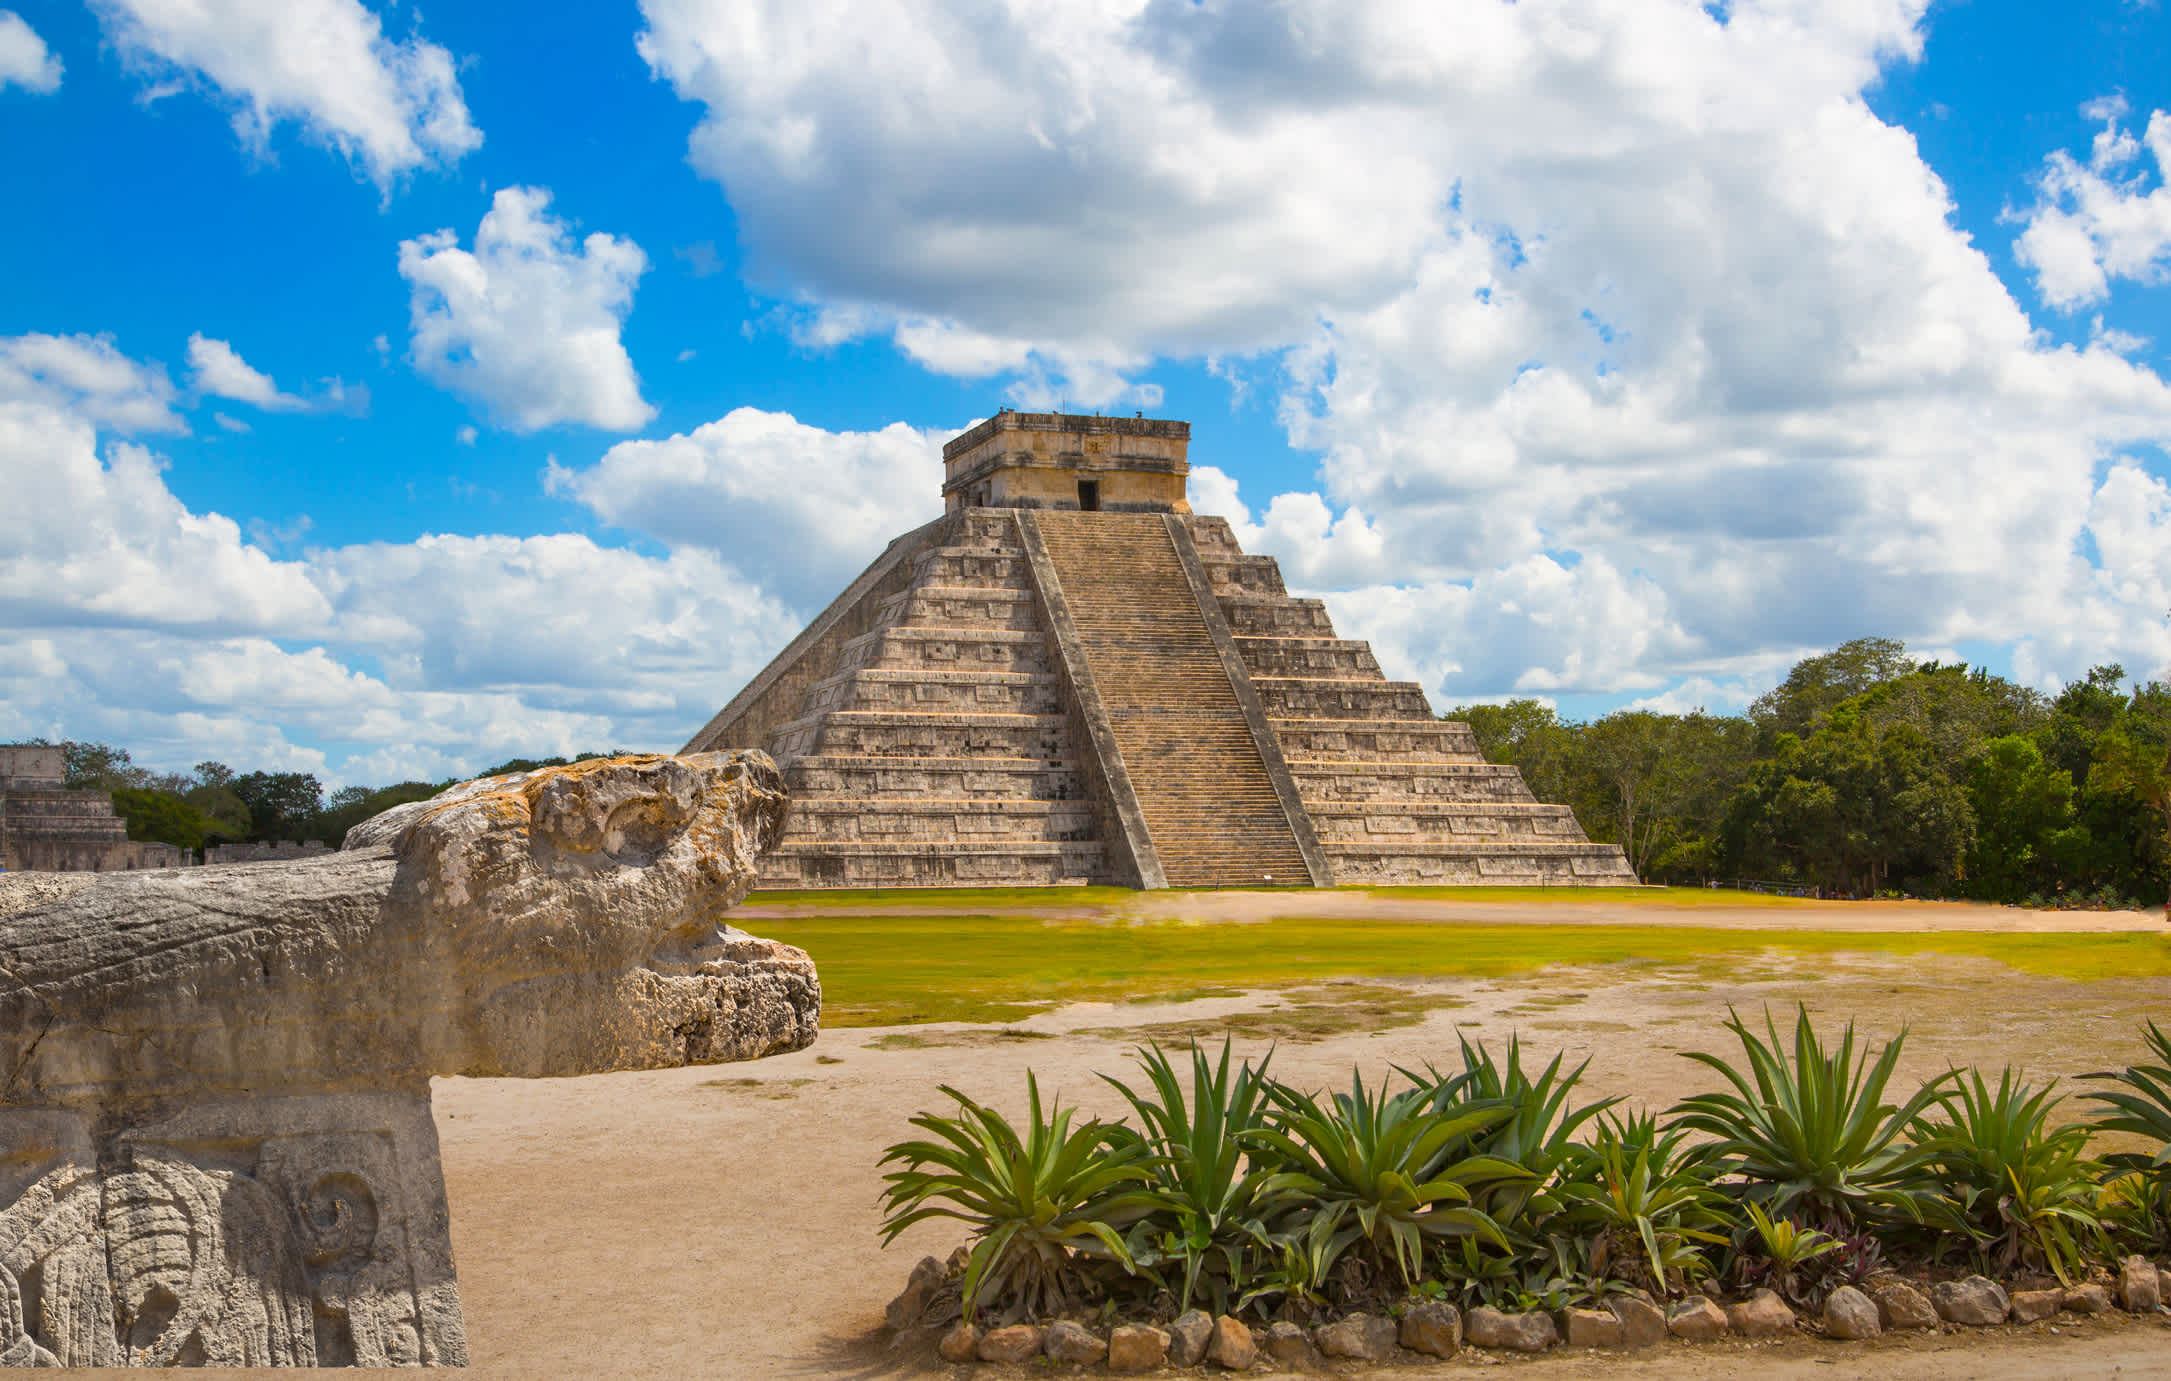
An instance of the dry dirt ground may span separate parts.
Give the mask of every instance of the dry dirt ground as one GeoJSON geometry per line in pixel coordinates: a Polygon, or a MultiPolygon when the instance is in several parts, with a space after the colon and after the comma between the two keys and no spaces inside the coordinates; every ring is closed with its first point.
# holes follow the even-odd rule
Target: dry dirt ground
{"type": "MultiPolygon", "coordinates": [[[[2065,1077],[2135,1059],[2139,1023],[2171,1014],[2171,980],[2126,978],[2087,983],[2028,976],[1989,961],[1839,957],[1775,968],[1773,959],[1750,959],[1723,974],[1551,968],[1529,978],[1403,985],[1393,996],[1406,1024],[1375,1032],[1318,1020],[1345,999],[1378,1001],[1381,984],[1160,1005],[1073,1005],[1009,1027],[928,1026],[830,1031],[810,1050],[754,1064],[561,1080],[443,1080],[434,1089],[468,1331],[477,1370],[503,1376],[892,1377],[943,1373],[924,1348],[892,1349],[880,1326],[883,1307],[921,1254],[945,1254],[962,1236],[938,1223],[919,1224],[888,1251],[878,1246],[878,1159],[916,1110],[944,1107],[944,1082],[1016,1112],[1028,1067],[1068,1101],[1113,1114],[1121,1103],[1094,1075],[1127,1072],[1130,1046],[1235,1025],[1241,1052],[1257,1055],[1280,1036],[1273,1067],[1285,1079],[1316,1086],[1453,1057],[1458,1031],[1501,1042],[1514,1031],[1538,1051],[1591,1062],[1585,1088],[1662,1107],[1701,1081],[1682,1049],[1725,1050],[1724,1013],[1795,1002],[1881,1034],[1912,1026],[1903,1073],[1918,1079],[1951,1061],[2065,1077]]],[[[1502,1365],[1536,1377],[2171,1377],[2171,1329],[2156,1321],[2064,1322],[1969,1337],[1919,1335],[1872,1344],[1670,1345],[1638,1357],[1560,1356],[1513,1362],[1473,1353],[1431,1369],[1381,1374],[1432,1376],[1502,1365]]],[[[1937,908],[1884,920],[1884,926],[2156,926],[2157,916],[2035,918],[1997,908],[1937,908]]],[[[1862,926],[1862,906],[1740,913],[1739,924],[1862,926]]],[[[1544,909],[1545,919],[1663,923],[1665,916],[1584,903],[1544,909]]],[[[1701,907],[1677,917],[1686,924],[1725,923],[1701,907]]]]}

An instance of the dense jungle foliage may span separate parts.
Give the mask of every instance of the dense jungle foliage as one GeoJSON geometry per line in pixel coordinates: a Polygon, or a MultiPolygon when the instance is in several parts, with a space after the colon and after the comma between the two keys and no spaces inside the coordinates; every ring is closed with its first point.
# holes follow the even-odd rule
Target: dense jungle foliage
{"type": "Polygon", "coordinates": [[[2171,883],[2171,687],[2156,681],[2128,685],[2124,667],[2099,666],[2052,698],[1980,669],[1912,660],[1898,641],[1862,638],[1799,664],[1740,717],[1623,710],[1586,723],[1563,721],[1537,700],[1457,707],[1444,717],[1469,723],[1489,760],[1517,764],[1539,800],[1569,804],[1592,839],[1619,843],[1644,881],[1679,883],[1748,879],[1796,884],[1838,896],[1915,895],[2043,905],[2161,904],[2171,883]]]}
{"type": "MultiPolygon", "coordinates": [[[[109,791],[132,839],[158,841],[193,850],[224,843],[318,840],[336,849],[351,826],[402,803],[426,799],[463,779],[433,782],[407,781],[383,787],[346,786],[326,794],[314,773],[254,771],[240,775],[224,763],[206,760],[185,773],[159,773],[134,764],[129,750],[95,742],[36,740],[63,749],[67,787],[109,791]]],[[[475,774],[483,777],[605,756],[586,752],[576,758],[516,759],[475,774]]]]}

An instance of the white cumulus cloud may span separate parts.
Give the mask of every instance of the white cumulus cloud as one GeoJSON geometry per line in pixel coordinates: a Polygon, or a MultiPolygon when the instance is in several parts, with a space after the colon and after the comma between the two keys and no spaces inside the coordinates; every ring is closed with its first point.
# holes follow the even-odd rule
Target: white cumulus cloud
{"type": "Polygon", "coordinates": [[[2104,300],[2114,277],[2157,284],[2171,277],[2171,126],[2171,112],[2154,110],[2139,138],[2120,125],[2125,108],[2123,100],[2093,103],[2089,112],[2104,121],[2085,165],[2061,149],[2050,154],[2037,181],[2038,200],[2023,216],[2024,228],[2015,245],[2016,259],[2034,270],[2038,292],[2047,304],[2066,311],[2104,300]],[[2142,162],[2144,150],[2156,168],[2153,188],[2142,162]]]}
{"type": "Polygon", "coordinates": [[[12,84],[36,93],[49,93],[59,88],[64,68],[59,59],[50,52],[41,37],[15,11],[0,9],[0,89],[12,84]]]}
{"type": "Polygon", "coordinates": [[[418,167],[453,164],[482,143],[464,102],[451,52],[418,36],[399,42],[385,36],[380,16],[356,0],[93,0],[109,35],[127,59],[155,75],[208,85],[234,108],[234,129],[246,144],[261,153],[277,123],[293,120],[310,137],[345,156],[383,190],[418,167]]]}
{"type": "Polygon", "coordinates": [[[50,410],[66,411],[103,426],[124,432],[185,432],[186,424],[174,410],[175,390],[163,366],[135,361],[121,352],[110,336],[81,334],[66,336],[34,333],[0,339],[0,401],[35,402],[50,410]]]}
{"type": "Polygon", "coordinates": [[[271,378],[247,364],[228,342],[205,337],[200,333],[192,333],[188,342],[188,358],[194,387],[202,394],[248,403],[268,411],[292,411],[307,407],[305,400],[279,391],[271,378]]]}
{"type": "Polygon", "coordinates": [[[548,213],[549,193],[536,187],[500,189],[478,227],[472,252],[461,248],[449,229],[401,242],[398,269],[411,286],[412,360],[425,377],[476,400],[501,424],[523,433],[566,422],[615,431],[635,431],[653,417],[620,334],[648,258],[632,240],[597,231],[575,245],[568,225],[548,213]]]}
{"type": "Polygon", "coordinates": [[[941,513],[941,445],[952,433],[893,424],[877,432],[832,432],[798,422],[790,415],[742,407],[689,433],[663,439],[619,442],[590,470],[552,470],[550,488],[580,501],[608,523],[644,531],[680,549],[705,548],[804,611],[818,610],[894,538],[941,513]]]}

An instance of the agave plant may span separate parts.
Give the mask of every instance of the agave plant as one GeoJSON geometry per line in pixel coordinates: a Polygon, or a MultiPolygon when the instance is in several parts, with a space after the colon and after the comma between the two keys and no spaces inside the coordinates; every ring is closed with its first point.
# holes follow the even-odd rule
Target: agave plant
{"type": "Polygon", "coordinates": [[[1519,1038],[1511,1034],[1504,1057],[1497,1060],[1482,1043],[1459,1037],[1461,1072],[1446,1076],[1429,1067],[1425,1076],[1399,1071],[1431,1099],[1435,1112],[1443,1116],[1489,1108],[1506,1109],[1505,1117],[1468,1135],[1460,1150],[1513,1163],[1527,1172],[1523,1177],[1494,1182],[1476,1189],[1473,1203],[1508,1234],[1534,1247],[1540,1224],[1565,1206],[1553,1187],[1574,1153],[1576,1134],[1585,1124],[1621,1100],[1610,1098],[1575,1106],[1569,1101],[1589,1062],[1563,1072],[1564,1055],[1557,1055],[1535,1078],[1523,1068],[1519,1038]]]}
{"type": "Polygon", "coordinates": [[[941,1090],[958,1104],[958,1117],[923,1112],[910,1120],[937,1139],[901,1142],[888,1148],[880,1163],[904,1166],[885,1175],[883,1238],[885,1246],[909,1226],[932,1217],[950,1217],[971,1225],[973,1238],[961,1292],[968,1317],[987,1298],[1037,1316],[1068,1305],[1081,1258],[1132,1266],[1122,1231],[1153,1207],[1141,1184],[1149,1177],[1147,1147],[1133,1131],[1094,1119],[1072,1128],[1074,1111],[1056,1103],[1044,1109],[1035,1078],[1028,1072],[1028,1122],[1022,1135],[1002,1115],[946,1085],[941,1090]]]}
{"type": "Polygon", "coordinates": [[[1563,1177],[1559,1191],[1569,1204],[1564,1220],[1576,1228],[1601,1234],[1607,1250],[1603,1260],[1613,1274],[1666,1296],[1708,1270],[1699,1245],[1727,1242],[1726,1200],[1712,1186],[1701,1156],[1684,1146],[1686,1130],[1659,1131],[1652,1117],[1602,1121],[1593,1142],[1578,1149],[1575,1171],[1563,1177]]]}
{"type": "Polygon", "coordinates": [[[1155,1210],[1133,1228],[1127,1243],[1140,1266],[1177,1265],[1179,1308],[1189,1308],[1202,1291],[1215,1314],[1226,1313],[1260,1270],[1278,1263],[1282,1254],[1267,1232],[1266,1221],[1289,1197],[1266,1187],[1277,1167],[1271,1157],[1251,1155],[1246,1141],[1266,1126],[1269,1053],[1255,1069],[1248,1061],[1231,1070],[1231,1044],[1225,1039],[1217,1063],[1192,1045],[1189,1095],[1177,1070],[1157,1044],[1135,1052],[1149,1084],[1144,1093],[1104,1074],[1138,1114],[1149,1153],[1147,1189],[1155,1210]]]}
{"type": "Polygon", "coordinates": [[[1349,1094],[1336,1094],[1326,1103],[1280,1084],[1273,1085],[1274,1124],[1254,1135],[1251,1143],[1283,1165],[1262,1187],[1262,1192],[1291,1195],[1294,1206],[1280,1224],[1282,1232],[1305,1237],[1315,1291],[1343,1252],[1364,1242],[1380,1263],[1394,1262],[1406,1287],[1420,1275],[1426,1240],[1471,1235],[1507,1245],[1498,1224],[1471,1203],[1473,1188],[1529,1178],[1523,1167],[1490,1155],[1455,1155],[1458,1142],[1505,1119],[1509,1110],[1495,1105],[1444,1115],[1434,1111],[1431,1090],[1419,1086],[1395,1094],[1367,1092],[1359,1072],[1349,1094]]]}
{"type": "Polygon", "coordinates": [[[1744,1195],[1777,1216],[1802,1216],[1843,1231],[1857,1226],[1882,1190],[1892,1194],[1924,1161],[1923,1151],[1904,1140],[1904,1132],[1934,1103],[1954,1076],[1951,1071],[1924,1084],[1904,1105],[1888,1104],[1884,1097],[1905,1040],[1904,1030],[1872,1058],[1868,1048],[1856,1057],[1854,1028],[1850,1021],[1836,1049],[1826,1052],[1803,1005],[1798,1010],[1791,1060],[1767,1009],[1767,1039],[1761,1039],[1731,1010],[1727,1026],[1740,1040],[1748,1067],[1746,1076],[1721,1056],[1695,1051],[1685,1056],[1719,1072],[1734,1089],[1691,1096],[1674,1106],[1670,1126],[1712,1136],[1716,1168],[1745,1181],[1744,1195]]]}
{"type": "Polygon", "coordinates": [[[1913,1135],[1938,1186],[1936,1193],[1970,1224],[1970,1236],[1998,1270],[2009,1272],[2022,1265],[2047,1267],[2067,1286],[2083,1268],[2090,1248],[2101,1239],[2105,1228],[2096,1210],[2098,1163],[2086,1156],[2090,1129],[2080,1124],[2049,1122],[2058,1102],[2054,1082],[2039,1089],[2018,1080],[2007,1067],[1994,1091],[1977,1071],[1955,1072],[1953,1088],[1938,1099],[1946,1121],[1919,1121],[1913,1135]]]}
{"type": "Polygon", "coordinates": [[[2098,1130],[2129,1133],[2156,1145],[2153,1153],[2118,1153],[2105,1157],[2105,1164],[2160,1180],[2171,1180],[2171,1039],[2151,1020],[2144,1039],[2157,1062],[2090,1074],[2084,1078],[2123,1085],[2119,1090],[2088,1092],[2083,1098],[2106,1106],[2111,1111],[2093,1124],[2098,1130]]]}

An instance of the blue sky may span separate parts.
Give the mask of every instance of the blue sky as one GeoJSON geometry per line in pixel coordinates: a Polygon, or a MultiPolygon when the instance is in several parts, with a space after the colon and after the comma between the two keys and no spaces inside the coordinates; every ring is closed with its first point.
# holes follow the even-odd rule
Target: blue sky
{"type": "Polygon", "coordinates": [[[49,733],[124,742],[151,763],[299,767],[342,782],[453,774],[519,753],[676,746],[890,537],[935,510],[940,441],[1000,405],[1144,411],[1193,421],[1197,505],[1221,513],[1438,704],[1534,693],[1584,715],[1627,703],[1737,710],[1803,654],[1875,632],[2050,686],[2110,659],[2148,676],[2171,664],[2171,394],[2163,383],[2171,334],[2171,22],[2161,4],[1797,3],[1054,0],[655,0],[644,6],[374,6],[351,0],[18,2],[0,29],[0,493],[0,738],[49,733]]]}

